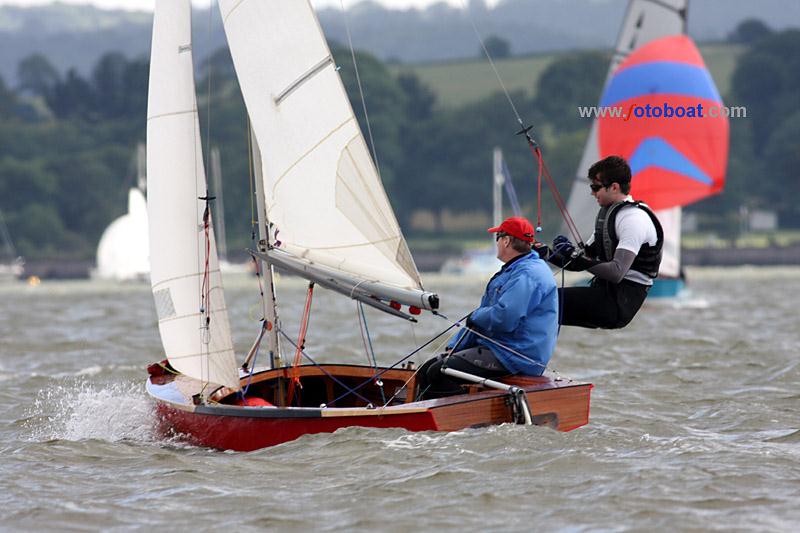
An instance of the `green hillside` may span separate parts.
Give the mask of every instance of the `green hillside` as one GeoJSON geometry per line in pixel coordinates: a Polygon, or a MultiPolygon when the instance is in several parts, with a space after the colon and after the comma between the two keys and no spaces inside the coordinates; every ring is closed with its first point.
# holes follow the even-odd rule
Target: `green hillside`
{"type": "MultiPolygon", "coordinates": [[[[500,89],[491,67],[484,58],[441,63],[430,63],[415,65],[396,65],[391,68],[394,73],[411,71],[435,91],[439,104],[446,108],[454,108],[480,100],[500,89]]],[[[539,76],[558,56],[563,56],[566,52],[549,53],[522,57],[517,57],[496,61],[497,68],[506,86],[510,91],[519,90],[525,91],[528,96],[534,96],[539,76]]],[[[730,81],[738,57],[744,50],[743,46],[730,44],[710,44],[700,46],[700,50],[715,81],[723,97],[729,93],[730,81]]]]}

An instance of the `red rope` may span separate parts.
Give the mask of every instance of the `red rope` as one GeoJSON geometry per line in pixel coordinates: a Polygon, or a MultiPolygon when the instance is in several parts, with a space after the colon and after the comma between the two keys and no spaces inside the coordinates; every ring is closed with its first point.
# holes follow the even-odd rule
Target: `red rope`
{"type": "Polygon", "coordinates": [[[529,146],[533,154],[537,161],[538,170],[537,181],[537,203],[538,207],[537,220],[537,231],[541,226],[541,203],[542,199],[541,182],[543,176],[553,195],[556,204],[567,226],[568,230],[576,242],[581,243],[582,241],[576,226],[571,216],[568,211],[565,203],[557,188],[555,183],[545,163],[539,147],[529,138],[528,140],[529,146]]]}
{"type": "Polygon", "coordinates": [[[306,302],[298,338],[294,360],[290,371],[291,377],[287,399],[287,405],[291,405],[294,395],[296,386],[302,387],[299,376],[299,365],[302,359],[302,353],[304,349],[305,339],[308,327],[312,300],[313,295],[314,283],[309,283],[306,302]]]}
{"type": "Polygon", "coordinates": [[[205,258],[204,263],[203,278],[201,286],[201,308],[204,312],[206,317],[205,324],[207,328],[210,324],[210,237],[210,209],[207,204],[203,216],[204,228],[205,250],[205,258]]]}

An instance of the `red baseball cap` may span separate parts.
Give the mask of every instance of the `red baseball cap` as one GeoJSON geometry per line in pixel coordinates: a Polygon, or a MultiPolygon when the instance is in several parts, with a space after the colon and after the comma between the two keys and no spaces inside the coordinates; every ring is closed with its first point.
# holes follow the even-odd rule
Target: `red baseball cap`
{"type": "Polygon", "coordinates": [[[534,229],[531,223],[524,217],[510,217],[504,221],[497,227],[490,228],[486,231],[493,233],[503,232],[527,242],[534,242],[534,229]]]}

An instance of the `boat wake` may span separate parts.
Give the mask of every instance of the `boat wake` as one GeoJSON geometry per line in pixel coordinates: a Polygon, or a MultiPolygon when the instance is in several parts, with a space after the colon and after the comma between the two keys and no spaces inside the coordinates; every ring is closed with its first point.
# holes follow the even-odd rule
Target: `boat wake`
{"type": "Polygon", "coordinates": [[[114,442],[126,441],[153,442],[160,440],[156,434],[152,412],[152,405],[142,389],[139,383],[92,384],[82,380],[76,380],[72,383],[55,386],[40,391],[29,414],[25,425],[31,430],[31,438],[36,441],[53,440],[78,441],[92,439],[114,442]]]}

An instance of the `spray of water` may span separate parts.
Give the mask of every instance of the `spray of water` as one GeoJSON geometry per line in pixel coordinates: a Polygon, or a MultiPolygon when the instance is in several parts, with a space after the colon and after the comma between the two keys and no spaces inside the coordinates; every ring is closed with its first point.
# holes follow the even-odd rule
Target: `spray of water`
{"type": "Polygon", "coordinates": [[[33,405],[27,425],[33,440],[66,440],[75,441],[94,439],[110,442],[128,441],[151,442],[158,440],[151,403],[143,391],[140,383],[113,383],[105,384],[89,383],[79,378],[66,383],[53,386],[39,392],[33,405]]]}

